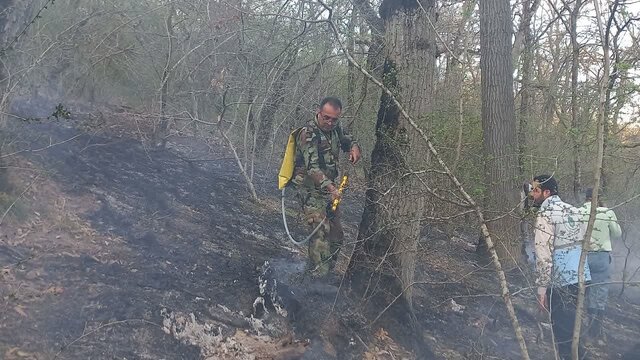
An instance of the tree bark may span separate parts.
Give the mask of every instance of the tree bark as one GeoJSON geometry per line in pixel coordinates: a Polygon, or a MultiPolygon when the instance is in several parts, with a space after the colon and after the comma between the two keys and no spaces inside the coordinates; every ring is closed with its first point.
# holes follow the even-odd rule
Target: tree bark
{"type": "MultiPolygon", "coordinates": [[[[483,137],[483,145],[486,157],[485,166],[485,181],[486,191],[485,208],[498,216],[509,212],[519,203],[518,168],[518,150],[513,90],[513,74],[511,38],[512,34],[509,2],[505,0],[480,0],[481,70],[481,86],[483,137]]],[[[489,223],[489,229],[494,236],[499,257],[507,265],[516,263],[521,258],[518,221],[515,217],[507,215],[489,223]]]]}
{"type": "MultiPolygon", "coordinates": [[[[396,297],[402,295],[389,312],[401,317],[395,320],[417,326],[412,305],[412,289],[415,268],[417,245],[420,233],[420,219],[424,212],[424,200],[418,175],[412,173],[423,168],[426,149],[418,133],[408,122],[388,95],[383,92],[378,112],[376,127],[376,142],[372,153],[370,174],[364,212],[359,228],[358,241],[348,269],[348,276],[351,281],[352,290],[366,300],[364,305],[371,305],[371,309],[380,309],[394,302],[396,297]]],[[[385,0],[381,5],[380,11],[385,30],[385,48],[384,83],[406,106],[410,116],[421,117],[432,111],[435,74],[436,44],[434,31],[429,22],[435,22],[434,1],[407,2],[398,0],[385,0]]]]}

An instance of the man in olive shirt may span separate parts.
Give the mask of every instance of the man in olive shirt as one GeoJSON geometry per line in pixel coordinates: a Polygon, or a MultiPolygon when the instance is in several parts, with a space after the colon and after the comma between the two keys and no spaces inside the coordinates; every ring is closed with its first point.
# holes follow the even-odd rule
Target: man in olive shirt
{"type": "MultiPolygon", "coordinates": [[[[597,338],[603,338],[602,325],[602,321],[608,298],[608,284],[610,281],[611,253],[612,250],[611,239],[620,237],[622,233],[614,211],[605,207],[600,203],[596,211],[596,218],[590,242],[590,246],[588,256],[588,264],[591,272],[592,284],[588,287],[587,296],[587,303],[588,311],[592,318],[591,334],[597,338]]],[[[580,209],[583,214],[583,220],[586,224],[589,219],[593,189],[586,189],[585,196],[586,202],[580,209]]]]}
{"type": "Polygon", "coordinates": [[[340,197],[338,190],[338,168],[340,151],[349,153],[350,160],[354,165],[359,161],[361,154],[359,145],[347,131],[342,128],[339,120],[342,110],[342,102],[336,97],[326,97],[320,102],[316,115],[297,135],[296,143],[297,147],[293,182],[298,190],[298,196],[311,230],[322,225],[310,240],[308,245],[309,265],[312,275],[319,277],[325,277],[334,266],[343,240],[343,232],[340,220],[340,212],[328,211],[328,204],[340,197]]]}

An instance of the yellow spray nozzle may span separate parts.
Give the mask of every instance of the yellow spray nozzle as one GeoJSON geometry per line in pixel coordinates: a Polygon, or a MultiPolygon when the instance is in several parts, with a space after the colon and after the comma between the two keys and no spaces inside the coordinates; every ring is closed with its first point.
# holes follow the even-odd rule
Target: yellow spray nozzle
{"type": "Polygon", "coordinates": [[[348,183],[348,178],[345,174],[342,178],[341,182],[338,189],[339,197],[333,200],[332,205],[332,210],[335,212],[341,200],[341,196],[348,183]]]}

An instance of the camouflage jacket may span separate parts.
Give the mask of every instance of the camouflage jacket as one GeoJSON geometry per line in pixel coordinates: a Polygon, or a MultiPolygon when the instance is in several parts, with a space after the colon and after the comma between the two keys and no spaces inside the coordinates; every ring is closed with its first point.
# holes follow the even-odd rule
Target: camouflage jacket
{"type": "MultiPolygon", "coordinates": [[[[547,198],[541,205],[537,215],[534,240],[536,263],[538,294],[543,295],[548,287],[561,287],[578,283],[578,271],[582,248],[582,242],[586,229],[586,224],[581,221],[581,212],[573,206],[562,201],[558,195],[554,195],[547,198]]],[[[588,264],[584,263],[584,275],[586,280],[591,280],[588,264]]]]}
{"type": "Polygon", "coordinates": [[[353,146],[358,143],[344,130],[339,122],[329,134],[319,129],[315,118],[299,131],[296,140],[297,147],[296,156],[296,163],[294,173],[294,183],[308,187],[314,187],[318,190],[325,190],[329,185],[334,184],[338,176],[339,153],[341,148],[343,152],[349,152],[353,146]]]}

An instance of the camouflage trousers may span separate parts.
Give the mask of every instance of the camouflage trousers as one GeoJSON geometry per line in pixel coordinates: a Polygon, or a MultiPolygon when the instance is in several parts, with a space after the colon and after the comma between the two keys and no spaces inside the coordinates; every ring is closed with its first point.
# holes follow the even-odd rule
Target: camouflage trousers
{"type": "Polygon", "coordinates": [[[308,266],[313,276],[321,277],[327,275],[333,268],[338,258],[338,254],[343,241],[344,234],[340,219],[340,211],[331,212],[327,217],[327,207],[328,201],[327,197],[318,191],[305,189],[298,190],[298,196],[306,221],[309,226],[309,231],[313,231],[322,221],[324,223],[308,242],[308,266]]]}

